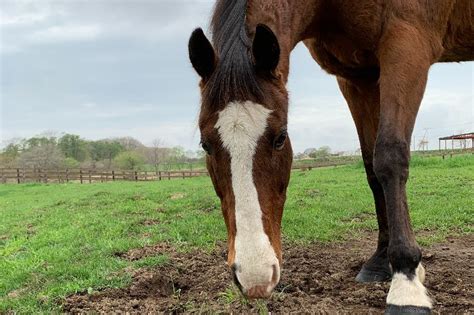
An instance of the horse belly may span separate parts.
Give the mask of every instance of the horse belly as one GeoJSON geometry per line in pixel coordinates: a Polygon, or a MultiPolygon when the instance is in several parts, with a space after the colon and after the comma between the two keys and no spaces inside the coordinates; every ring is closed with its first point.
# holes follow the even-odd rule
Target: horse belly
{"type": "Polygon", "coordinates": [[[331,38],[319,39],[315,38],[306,40],[304,42],[311,54],[314,60],[327,72],[348,79],[365,78],[373,80],[378,79],[378,61],[373,51],[367,47],[362,47],[348,37],[340,35],[338,36],[331,36],[331,38]]]}

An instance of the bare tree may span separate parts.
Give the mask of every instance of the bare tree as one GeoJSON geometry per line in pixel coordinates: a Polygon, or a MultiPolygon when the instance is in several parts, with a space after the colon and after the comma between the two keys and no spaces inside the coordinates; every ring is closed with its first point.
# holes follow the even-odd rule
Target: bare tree
{"type": "Polygon", "coordinates": [[[60,137],[61,135],[61,133],[57,131],[53,130],[46,130],[42,132],[37,136],[39,137],[43,137],[51,139],[56,139],[60,137]]]}
{"type": "Polygon", "coordinates": [[[22,153],[21,154],[18,160],[18,164],[22,167],[48,169],[61,167],[63,165],[64,157],[58,147],[52,144],[47,144],[40,146],[34,147],[22,153]]]}
{"type": "Polygon", "coordinates": [[[115,141],[119,143],[124,147],[126,151],[132,151],[140,149],[145,147],[140,141],[132,137],[122,137],[118,138],[114,138],[110,140],[115,141]]]}
{"type": "Polygon", "coordinates": [[[148,148],[147,153],[146,151],[146,156],[149,163],[154,165],[155,169],[155,171],[158,171],[159,165],[161,163],[166,159],[167,153],[169,151],[164,148],[164,141],[158,138],[157,138],[152,141],[152,146],[148,148]]]}

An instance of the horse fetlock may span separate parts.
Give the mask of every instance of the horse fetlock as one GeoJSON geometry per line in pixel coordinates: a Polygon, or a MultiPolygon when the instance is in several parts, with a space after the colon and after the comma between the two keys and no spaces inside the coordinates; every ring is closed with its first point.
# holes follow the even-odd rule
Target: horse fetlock
{"type": "Polygon", "coordinates": [[[420,263],[422,256],[420,248],[415,244],[411,245],[403,243],[396,245],[391,244],[388,249],[388,257],[392,268],[394,273],[399,272],[403,273],[409,277],[409,278],[413,278],[420,263]]]}

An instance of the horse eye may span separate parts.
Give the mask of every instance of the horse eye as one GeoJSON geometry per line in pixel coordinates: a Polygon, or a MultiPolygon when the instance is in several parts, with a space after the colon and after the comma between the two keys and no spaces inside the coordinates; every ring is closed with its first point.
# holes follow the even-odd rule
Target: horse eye
{"type": "Polygon", "coordinates": [[[274,141],[273,146],[275,150],[281,150],[283,147],[285,143],[285,141],[287,137],[287,131],[285,130],[283,130],[274,141]]]}
{"type": "Polygon", "coordinates": [[[204,151],[209,155],[211,154],[211,146],[206,142],[201,142],[201,146],[204,151]]]}

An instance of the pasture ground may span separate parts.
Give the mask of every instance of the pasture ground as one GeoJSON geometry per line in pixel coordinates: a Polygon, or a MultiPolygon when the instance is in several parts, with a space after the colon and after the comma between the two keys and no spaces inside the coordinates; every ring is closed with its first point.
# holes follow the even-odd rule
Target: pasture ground
{"type": "MultiPolygon", "coordinates": [[[[285,249],[282,283],[270,301],[245,301],[231,284],[224,262],[223,242],[226,234],[217,199],[208,178],[141,183],[121,182],[99,184],[29,184],[0,186],[0,312],[102,311],[123,310],[140,312],[148,310],[177,311],[209,311],[249,310],[258,311],[345,310],[362,311],[368,309],[378,312],[383,306],[387,284],[360,285],[354,282],[353,278],[374,247],[376,223],[371,193],[361,163],[355,165],[293,172],[283,222],[283,230],[285,249]]],[[[435,297],[437,310],[473,310],[472,239],[473,222],[472,191],[474,183],[474,155],[463,155],[443,160],[438,157],[413,159],[408,191],[412,219],[419,241],[425,248],[428,287],[435,297]]]]}
{"type": "MultiPolygon", "coordinates": [[[[375,245],[376,233],[368,233],[361,238],[344,242],[326,243],[316,242],[305,246],[297,245],[286,245],[284,249],[285,257],[281,282],[270,299],[266,301],[250,301],[243,298],[231,284],[231,277],[225,266],[225,248],[224,243],[211,253],[196,250],[185,254],[175,252],[171,249],[164,246],[152,246],[138,251],[133,250],[122,257],[133,260],[167,253],[170,257],[170,263],[152,268],[145,268],[134,271],[131,284],[125,288],[104,290],[95,294],[82,293],[68,297],[63,304],[65,311],[75,313],[101,313],[124,312],[135,313],[204,313],[208,314],[221,313],[269,313],[285,314],[293,312],[334,314],[340,312],[354,314],[382,314],[385,306],[385,300],[389,287],[389,283],[361,284],[353,281],[365,259],[369,258],[375,245]]],[[[474,254],[474,236],[450,237],[442,243],[429,246],[424,249],[425,258],[423,263],[427,270],[427,279],[425,283],[435,302],[435,314],[474,313],[474,276],[471,265],[474,254]]]]}

